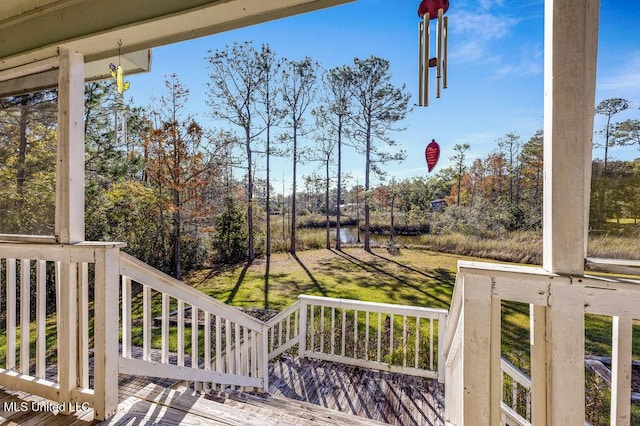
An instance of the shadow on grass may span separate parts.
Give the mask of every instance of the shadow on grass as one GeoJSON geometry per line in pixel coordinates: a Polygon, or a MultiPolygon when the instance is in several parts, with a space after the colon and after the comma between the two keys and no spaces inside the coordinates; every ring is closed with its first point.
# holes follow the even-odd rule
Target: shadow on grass
{"type": "Polygon", "coordinates": [[[325,297],[328,297],[328,293],[324,287],[322,285],[314,276],[311,272],[295,253],[291,253],[292,256],[306,273],[313,283],[315,288],[325,297]]]}
{"type": "MultiPolygon", "coordinates": [[[[438,302],[443,306],[449,306],[450,300],[434,295],[433,292],[427,291],[419,286],[399,276],[395,275],[380,267],[363,261],[352,255],[345,252],[331,249],[332,252],[366,271],[374,270],[374,271],[387,276],[408,287],[410,287],[426,296],[427,298],[432,299],[438,302]]],[[[450,272],[438,267],[436,276],[425,275],[429,278],[439,280],[439,279],[446,279],[449,274],[449,282],[442,281],[450,285],[451,277],[450,272]]]]}
{"type": "Polygon", "coordinates": [[[240,287],[243,282],[250,264],[248,262],[243,268],[234,287],[224,303],[228,304],[232,303],[239,290],[240,287]]]}

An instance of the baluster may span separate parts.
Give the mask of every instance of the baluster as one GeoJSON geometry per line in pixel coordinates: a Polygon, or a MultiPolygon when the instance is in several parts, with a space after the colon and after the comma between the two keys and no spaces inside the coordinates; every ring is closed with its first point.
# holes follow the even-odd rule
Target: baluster
{"type": "Polygon", "coordinates": [[[152,327],[151,308],[151,301],[152,297],[151,292],[151,288],[147,285],[143,285],[143,359],[147,361],[151,361],[151,331],[152,327]]]}
{"type": "Polygon", "coordinates": [[[185,312],[184,307],[184,302],[181,300],[177,300],[177,365],[181,366],[185,366],[184,357],[184,343],[185,345],[184,336],[185,329],[184,314],[185,312]]]}
{"type": "MultiPolygon", "coordinates": [[[[415,340],[415,348],[414,367],[418,369],[419,363],[419,346],[420,324],[420,317],[416,316],[415,340]]],[[[431,369],[433,369],[432,366],[431,369]]]]}
{"type": "Polygon", "coordinates": [[[21,267],[20,282],[20,350],[20,372],[29,375],[29,369],[30,353],[29,349],[30,333],[30,259],[21,259],[20,263],[21,267]]]}
{"type": "Polygon", "coordinates": [[[345,357],[345,347],[346,327],[346,309],[342,307],[342,325],[341,346],[341,355],[345,357]]]}
{"type": "MultiPolygon", "coordinates": [[[[433,370],[434,368],[434,321],[432,317],[430,320],[430,329],[429,346],[430,350],[429,354],[430,362],[430,369],[433,370]]],[[[440,323],[439,321],[438,329],[440,335],[440,333],[444,334],[444,330],[440,327],[440,323]]],[[[440,347],[439,350],[443,350],[440,347]]]]}
{"type": "Polygon", "coordinates": [[[232,351],[234,347],[231,337],[232,336],[231,323],[229,319],[225,319],[225,372],[230,374],[234,374],[235,372],[234,358],[232,355],[232,351]]]}
{"type": "Polygon", "coordinates": [[[16,289],[16,260],[9,258],[6,261],[6,284],[7,288],[6,292],[6,332],[7,336],[6,351],[6,370],[14,370],[16,366],[16,289]]]}
{"type": "Polygon", "coordinates": [[[36,324],[37,328],[36,335],[36,377],[40,379],[45,379],[46,361],[46,261],[42,260],[38,260],[36,264],[36,311],[37,319],[36,324]]]}
{"type": "MultiPolygon", "coordinates": [[[[216,372],[223,372],[222,346],[221,318],[217,315],[214,317],[215,321],[215,362],[216,360],[215,369],[216,372]]],[[[222,386],[220,386],[221,391],[222,386]]]]}
{"type": "Polygon", "coordinates": [[[235,361],[235,369],[234,373],[240,375],[242,374],[242,350],[244,345],[241,339],[240,328],[239,324],[235,323],[235,340],[234,338],[235,343],[234,347],[235,361]]]}
{"type": "Polygon", "coordinates": [[[169,306],[170,304],[169,295],[165,293],[162,293],[162,312],[161,335],[161,363],[168,363],[169,345],[169,306]]]}
{"type": "Polygon", "coordinates": [[[122,349],[123,357],[127,358],[131,358],[131,326],[132,328],[131,319],[131,278],[122,275],[122,349]]]}
{"type": "MultiPolygon", "coordinates": [[[[211,372],[211,315],[207,310],[204,313],[204,369],[211,372]]],[[[210,384],[208,381],[206,387],[208,390],[210,384]]]]}
{"type": "Polygon", "coordinates": [[[291,315],[288,315],[286,319],[286,341],[288,342],[292,339],[291,332],[291,315]]]}
{"type": "Polygon", "coordinates": [[[199,354],[199,311],[196,306],[192,306],[191,311],[191,364],[192,368],[198,368],[199,354]]]}
{"type": "Polygon", "coordinates": [[[310,305],[310,316],[311,342],[311,346],[310,351],[314,353],[315,347],[315,332],[314,317],[315,305],[310,305]]]}
{"type": "Polygon", "coordinates": [[[79,356],[80,358],[78,376],[80,379],[80,386],[84,388],[89,388],[89,303],[88,264],[85,262],[79,264],[78,273],[79,271],[79,293],[78,297],[80,305],[78,310],[79,314],[78,320],[79,328],[79,343],[78,348],[80,352],[79,356]]]}
{"type": "Polygon", "coordinates": [[[358,311],[356,308],[354,311],[354,334],[353,353],[353,357],[357,359],[357,353],[358,333],[358,311]]]}
{"type": "Polygon", "coordinates": [[[368,355],[369,335],[369,316],[370,312],[369,311],[365,311],[365,348],[364,359],[368,361],[368,355]]]}
{"type": "Polygon", "coordinates": [[[407,316],[403,314],[403,334],[402,338],[403,354],[403,367],[406,367],[407,345],[407,326],[406,328],[407,322],[407,316]]]}
{"type": "Polygon", "coordinates": [[[381,346],[382,340],[381,336],[382,330],[382,312],[378,312],[377,315],[377,362],[381,362],[381,346]]]}
{"type": "Polygon", "coordinates": [[[390,328],[389,332],[390,336],[389,341],[389,347],[390,363],[393,356],[393,351],[394,331],[394,315],[390,313],[390,328]]]}
{"type": "Polygon", "coordinates": [[[319,308],[321,309],[320,314],[321,314],[320,323],[320,352],[324,354],[324,346],[325,326],[325,322],[324,305],[319,308]]]}
{"type": "Polygon", "coordinates": [[[331,354],[334,355],[335,351],[335,307],[332,307],[331,312],[331,354]]]}

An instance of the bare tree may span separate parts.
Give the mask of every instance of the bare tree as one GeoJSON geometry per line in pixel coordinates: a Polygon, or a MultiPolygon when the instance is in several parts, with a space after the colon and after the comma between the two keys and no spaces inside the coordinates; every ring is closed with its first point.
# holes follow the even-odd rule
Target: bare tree
{"type": "Polygon", "coordinates": [[[305,135],[305,116],[314,99],[316,91],[316,70],[319,65],[308,57],[300,61],[291,61],[285,60],[282,73],[283,83],[282,97],[286,117],[292,133],[284,136],[293,143],[291,151],[293,167],[291,208],[291,243],[290,252],[295,255],[296,249],[296,202],[297,180],[297,168],[300,154],[299,137],[305,135]]]}
{"type": "Polygon", "coordinates": [[[326,123],[332,127],[330,133],[335,134],[337,149],[337,161],[336,208],[336,241],[335,248],[341,251],[341,240],[340,236],[341,218],[342,184],[342,154],[343,138],[351,107],[350,96],[350,73],[348,67],[342,66],[331,69],[323,74],[324,97],[323,101],[327,104],[326,114],[323,114],[326,123]]]}
{"type": "Polygon", "coordinates": [[[259,89],[263,83],[264,69],[261,65],[260,55],[250,42],[246,42],[241,44],[235,43],[231,48],[227,46],[224,50],[209,51],[208,62],[208,67],[211,71],[209,75],[210,80],[207,84],[209,95],[208,104],[212,107],[214,116],[225,120],[241,128],[244,133],[244,148],[246,153],[247,167],[247,190],[248,262],[252,263],[255,258],[254,227],[253,208],[254,179],[253,172],[252,143],[262,130],[256,128],[254,116],[256,112],[256,98],[259,89]]]}
{"type": "Polygon", "coordinates": [[[462,178],[466,171],[467,167],[465,163],[466,159],[466,153],[470,148],[470,144],[465,143],[463,144],[456,144],[453,149],[454,149],[455,153],[450,159],[455,165],[457,177],[457,206],[460,207],[461,187],[462,178]]]}
{"type": "Polygon", "coordinates": [[[270,162],[272,153],[271,144],[271,129],[279,123],[283,117],[283,111],[277,106],[280,99],[280,82],[279,80],[282,64],[268,45],[262,45],[258,58],[263,77],[261,83],[262,83],[258,88],[257,100],[260,105],[258,111],[264,123],[266,134],[266,201],[266,247],[267,269],[270,260],[271,252],[271,203],[270,162]]]}
{"type": "Polygon", "coordinates": [[[351,120],[355,130],[354,136],[360,143],[360,147],[365,153],[365,192],[364,217],[365,221],[364,250],[370,252],[370,196],[370,171],[379,176],[385,176],[379,165],[391,161],[400,161],[406,157],[404,151],[392,153],[381,150],[376,141],[381,142],[389,148],[398,144],[388,136],[389,132],[395,130],[393,126],[404,118],[409,111],[409,105],[410,94],[404,91],[406,86],[396,87],[391,82],[390,64],[388,60],[373,56],[366,59],[355,58],[354,63],[349,72],[350,86],[350,92],[353,98],[354,110],[351,120]]]}
{"type": "MultiPolygon", "coordinates": [[[[327,108],[321,106],[313,111],[316,121],[316,129],[317,135],[315,148],[312,154],[314,159],[320,161],[325,173],[324,179],[325,181],[325,200],[326,236],[326,248],[331,249],[330,232],[330,181],[331,177],[330,170],[333,154],[338,143],[331,133],[331,123],[328,117],[330,114],[327,108]]],[[[336,238],[339,242],[340,235],[338,234],[336,238]]],[[[339,196],[336,203],[339,205],[339,196]]],[[[337,243],[337,249],[339,249],[339,243],[337,243]]]]}

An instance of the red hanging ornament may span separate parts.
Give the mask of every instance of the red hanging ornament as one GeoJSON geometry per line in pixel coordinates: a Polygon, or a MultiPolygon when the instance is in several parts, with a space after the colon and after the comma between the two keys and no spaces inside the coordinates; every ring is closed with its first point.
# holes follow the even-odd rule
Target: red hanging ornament
{"type": "Polygon", "coordinates": [[[418,8],[418,15],[421,19],[426,13],[430,13],[430,19],[436,19],[438,16],[438,10],[442,9],[445,14],[449,7],[449,0],[422,0],[418,8]]]}
{"type": "Polygon", "coordinates": [[[435,167],[439,159],[440,153],[440,148],[437,142],[433,139],[427,146],[425,150],[425,157],[427,164],[428,168],[428,172],[431,172],[435,167]]]}

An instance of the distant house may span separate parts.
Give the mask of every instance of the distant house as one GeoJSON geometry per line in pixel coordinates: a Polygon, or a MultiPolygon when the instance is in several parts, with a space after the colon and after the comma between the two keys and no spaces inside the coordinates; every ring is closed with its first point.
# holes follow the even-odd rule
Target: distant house
{"type": "Polygon", "coordinates": [[[445,200],[443,199],[436,199],[438,200],[434,200],[430,201],[430,205],[431,209],[436,210],[443,210],[445,209],[447,205],[445,200]]]}

